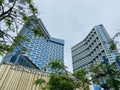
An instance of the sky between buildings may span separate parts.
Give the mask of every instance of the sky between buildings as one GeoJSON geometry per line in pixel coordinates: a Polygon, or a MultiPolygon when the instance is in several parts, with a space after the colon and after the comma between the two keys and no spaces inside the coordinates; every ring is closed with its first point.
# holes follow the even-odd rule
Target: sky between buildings
{"type": "Polygon", "coordinates": [[[65,52],[64,56],[65,64],[68,68],[69,71],[72,71],[72,64],[71,51],[71,47],[83,40],[94,26],[101,24],[103,24],[111,37],[113,37],[114,34],[120,30],[120,0],[34,0],[35,3],[38,8],[39,12],[39,18],[40,16],[44,24],[51,36],[65,40],[65,52]]]}
{"type": "Polygon", "coordinates": [[[64,58],[65,64],[68,68],[68,70],[72,72],[72,62],[71,51],[71,47],[83,40],[88,34],[92,29],[95,26],[101,24],[103,24],[105,27],[110,36],[113,37],[116,32],[120,31],[120,0],[32,0],[35,2],[35,6],[38,8],[39,12],[39,16],[42,20],[46,28],[52,37],[59,38],[65,40],[65,45],[64,58]]]}

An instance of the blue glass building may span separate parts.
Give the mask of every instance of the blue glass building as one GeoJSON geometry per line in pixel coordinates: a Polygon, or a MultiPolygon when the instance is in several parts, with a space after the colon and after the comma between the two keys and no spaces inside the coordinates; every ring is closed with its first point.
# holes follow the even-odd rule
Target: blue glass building
{"type": "MultiPolygon", "coordinates": [[[[38,67],[40,68],[38,69],[43,69],[48,63],[51,59],[55,59],[55,60],[59,59],[63,60],[64,58],[64,40],[54,38],[50,36],[43,24],[41,20],[42,19],[38,19],[40,27],[41,30],[44,35],[45,36],[36,36],[33,31],[28,28],[24,25],[20,32],[20,34],[21,34],[27,37],[31,40],[30,42],[26,42],[26,41],[21,42],[22,45],[28,49],[26,50],[28,51],[24,52],[24,56],[27,57],[29,58],[27,59],[31,59],[29,60],[33,62],[31,63],[33,63],[38,67]]],[[[3,61],[9,62],[15,64],[13,63],[18,63],[18,61],[21,61],[16,59],[18,57],[19,53],[20,50],[18,49],[19,47],[17,48],[12,52],[8,54],[4,57],[3,61]]],[[[32,27],[36,27],[36,25],[33,21],[32,23],[32,27]]]]}
{"type": "Polygon", "coordinates": [[[103,58],[104,55],[108,60],[108,63],[111,64],[117,61],[115,59],[116,57],[116,55],[117,57],[119,53],[116,52],[118,51],[114,51],[110,50],[110,43],[111,39],[103,25],[97,25],[99,26],[95,26],[86,37],[84,40],[72,47],[72,53],[73,69],[75,71],[81,69],[79,68],[84,68],[88,70],[89,70],[90,66],[93,65],[97,65],[104,61],[103,58]]]}

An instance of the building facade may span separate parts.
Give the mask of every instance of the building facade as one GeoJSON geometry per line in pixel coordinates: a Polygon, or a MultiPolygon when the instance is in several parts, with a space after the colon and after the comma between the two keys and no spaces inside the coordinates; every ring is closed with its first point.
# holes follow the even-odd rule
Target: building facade
{"type": "MultiPolygon", "coordinates": [[[[28,28],[24,25],[20,32],[20,34],[25,36],[26,37],[30,40],[30,42],[24,41],[21,42],[22,46],[26,48],[27,49],[24,53],[24,54],[21,53],[20,48],[21,47],[17,47],[13,50],[14,51],[8,54],[4,57],[3,61],[9,62],[15,64],[17,64],[19,60],[18,55],[22,54],[23,56],[28,57],[28,59],[32,61],[38,68],[39,66],[39,69],[43,69],[48,63],[51,59],[59,59],[63,60],[64,58],[64,40],[54,38],[50,36],[43,24],[41,20],[42,19],[36,19],[38,20],[38,24],[35,24],[33,21],[32,24],[31,23],[30,27],[36,27],[36,25],[40,25],[40,29],[43,35],[41,36],[35,35],[33,31],[29,28],[28,28]],[[13,57],[16,55],[16,56],[14,59],[13,57]]],[[[31,18],[33,18],[32,16],[31,18]]]]}
{"type": "Polygon", "coordinates": [[[82,41],[71,48],[72,54],[73,70],[75,71],[81,68],[86,68],[88,70],[91,65],[92,63],[92,65],[96,65],[100,63],[101,62],[103,62],[103,56],[106,56],[106,59],[107,57],[110,64],[114,62],[115,62],[116,54],[116,53],[110,50],[110,42],[111,38],[110,37],[106,31],[103,25],[97,25],[99,26],[95,26],[83,41],[82,41]]]}
{"type": "Polygon", "coordinates": [[[22,66],[17,65],[3,64],[1,65],[0,66],[0,90],[41,90],[41,88],[38,84],[37,86],[35,85],[34,84],[35,80],[39,79],[37,78],[41,78],[43,79],[47,82],[49,79],[49,73],[44,72],[37,69],[34,69],[22,66]]]}

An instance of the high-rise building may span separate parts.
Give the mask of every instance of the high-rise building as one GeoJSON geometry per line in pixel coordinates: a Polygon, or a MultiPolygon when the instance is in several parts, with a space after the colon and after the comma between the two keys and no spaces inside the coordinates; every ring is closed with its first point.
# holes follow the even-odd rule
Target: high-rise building
{"type": "MultiPolygon", "coordinates": [[[[29,57],[27,58],[38,67],[40,68],[38,69],[43,69],[48,63],[51,59],[59,59],[63,60],[64,58],[64,40],[54,38],[50,36],[43,24],[41,20],[42,19],[37,19],[40,26],[40,29],[44,35],[42,36],[36,36],[33,31],[34,30],[32,30],[28,28],[24,25],[20,32],[20,34],[21,34],[29,38],[30,40],[30,42],[25,41],[21,42],[22,45],[27,48],[27,50],[23,55],[20,51],[20,48],[18,47],[13,50],[13,52],[9,53],[4,57],[3,61],[8,62],[15,64],[20,64],[20,65],[22,64],[18,62],[21,62],[21,60],[18,56],[22,54],[22,56],[29,57]]],[[[36,24],[35,23],[31,21],[32,25],[31,23],[30,27],[36,27],[36,24]]],[[[29,17],[32,18],[34,17],[29,17]]],[[[26,66],[25,64],[24,66],[26,66]]]]}
{"type": "Polygon", "coordinates": [[[73,70],[75,71],[81,68],[86,68],[88,70],[91,65],[92,63],[92,65],[96,65],[103,61],[103,57],[104,55],[107,59],[108,57],[108,61],[111,65],[111,63],[115,62],[116,55],[117,55],[115,51],[114,52],[110,50],[110,42],[111,38],[110,37],[106,31],[103,25],[97,25],[99,26],[95,26],[90,32],[85,39],[71,48],[72,50],[72,58],[73,70]]]}

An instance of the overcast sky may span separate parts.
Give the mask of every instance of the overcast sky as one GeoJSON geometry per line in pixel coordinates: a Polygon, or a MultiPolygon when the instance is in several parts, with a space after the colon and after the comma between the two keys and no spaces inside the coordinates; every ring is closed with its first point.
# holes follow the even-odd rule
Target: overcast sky
{"type": "Polygon", "coordinates": [[[39,11],[39,16],[42,20],[45,26],[52,37],[59,38],[65,40],[65,45],[64,50],[65,48],[64,56],[65,64],[68,68],[69,71],[72,71],[72,66],[71,51],[71,47],[83,40],[94,26],[101,24],[103,24],[111,37],[120,29],[120,0],[34,0],[35,4],[37,7],[39,11]]]}
{"type": "Polygon", "coordinates": [[[69,71],[72,71],[72,66],[71,51],[71,47],[83,40],[94,26],[101,24],[103,24],[111,37],[113,37],[114,34],[119,31],[120,27],[120,0],[34,0],[36,3],[36,7],[37,5],[40,14],[39,15],[41,18],[44,24],[51,36],[65,40],[65,45],[64,50],[65,48],[64,56],[65,64],[68,68],[69,71]]]}

